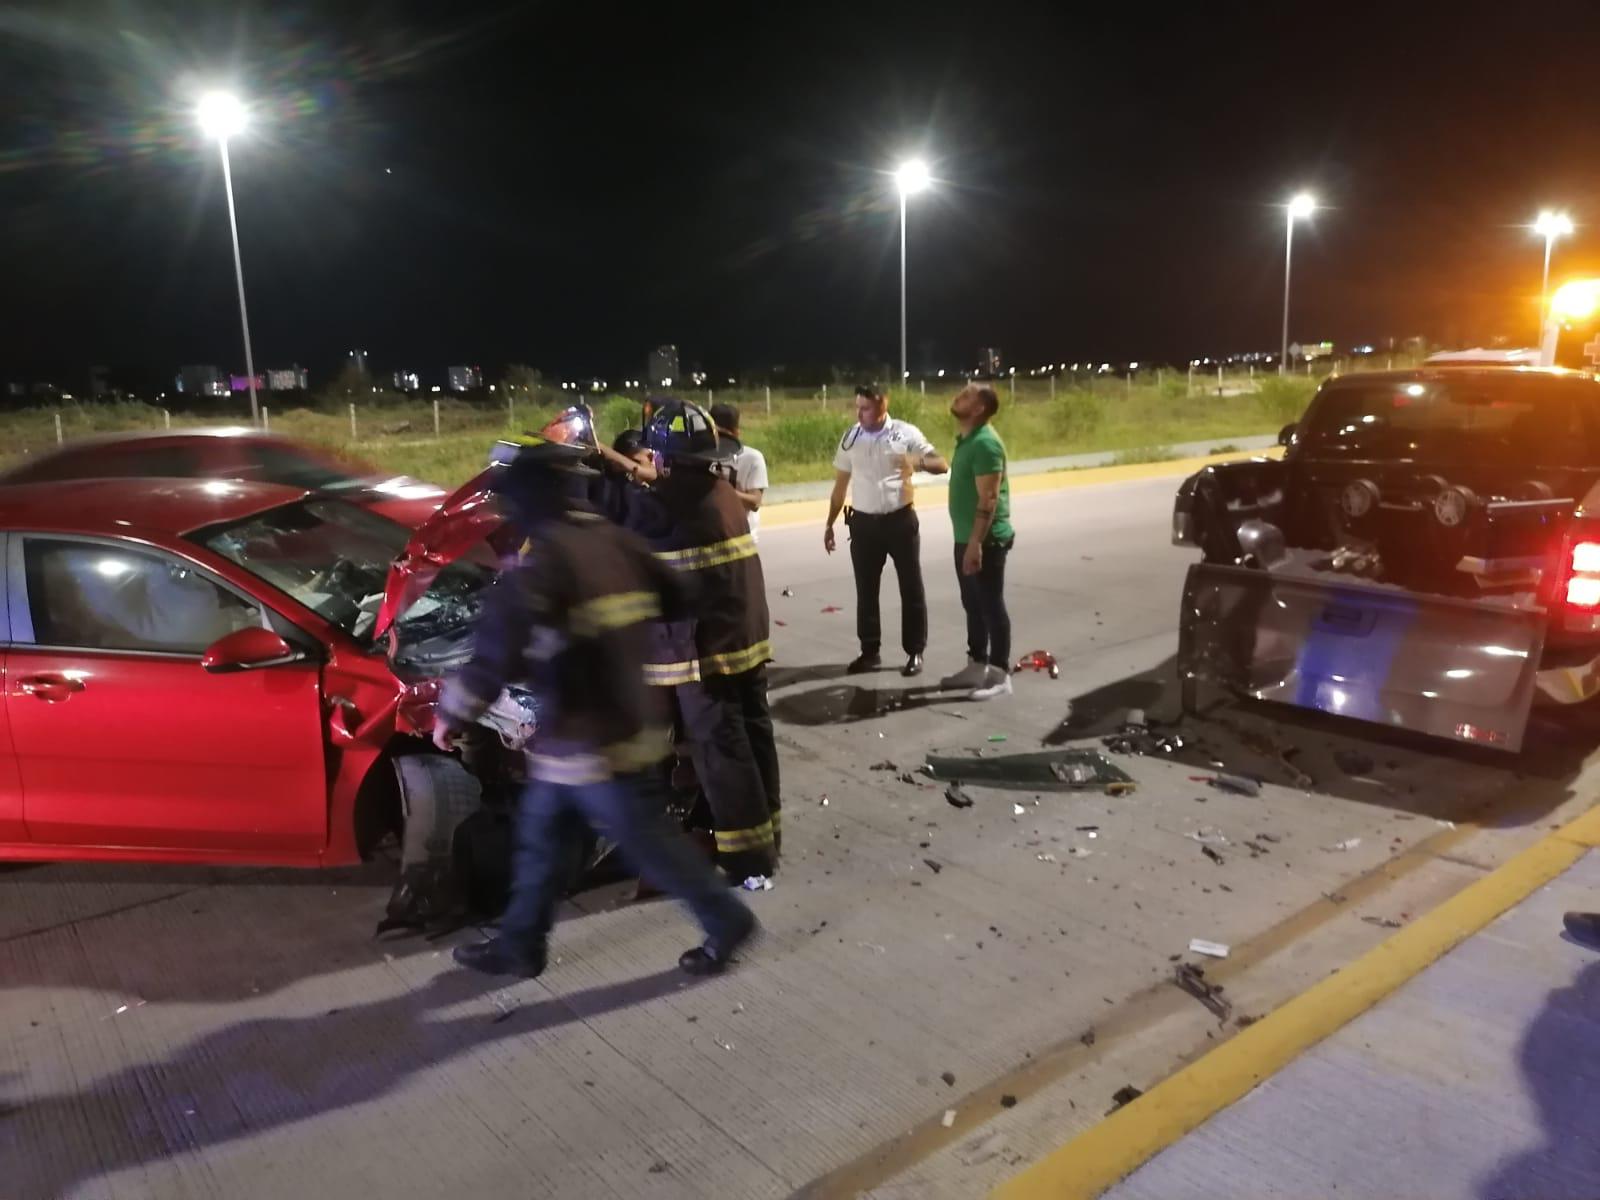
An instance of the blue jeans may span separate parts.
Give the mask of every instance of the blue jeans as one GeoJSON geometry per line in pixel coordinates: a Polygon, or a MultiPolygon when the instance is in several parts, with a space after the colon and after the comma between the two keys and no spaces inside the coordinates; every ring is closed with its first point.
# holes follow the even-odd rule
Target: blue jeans
{"type": "Polygon", "coordinates": [[[710,939],[722,940],[740,933],[754,918],[688,838],[667,819],[655,776],[645,772],[577,786],[536,780],[530,782],[518,806],[511,899],[499,925],[504,936],[524,945],[543,944],[553,924],[564,881],[562,864],[570,860],[570,843],[581,837],[584,824],[615,842],[628,862],[651,884],[687,905],[710,939]]]}

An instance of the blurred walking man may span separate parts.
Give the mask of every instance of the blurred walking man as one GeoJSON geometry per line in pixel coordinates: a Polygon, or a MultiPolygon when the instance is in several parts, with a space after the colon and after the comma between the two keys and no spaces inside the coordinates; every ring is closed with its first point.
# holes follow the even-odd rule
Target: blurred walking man
{"type": "Polygon", "coordinates": [[[730,481],[747,513],[749,529],[752,538],[759,542],[760,510],[768,483],[767,465],[763,453],[743,442],[740,427],[740,412],[733,404],[719,403],[711,406],[709,413],[720,435],[734,440],[740,447],[731,462],[732,477],[730,481]]]}
{"type": "Polygon", "coordinates": [[[1011,624],[1004,597],[1005,564],[1015,539],[1009,516],[1009,490],[1004,442],[990,424],[1000,404],[992,385],[974,383],[959,392],[950,405],[959,429],[950,466],[949,512],[955,539],[955,564],[968,630],[968,667],[940,683],[947,690],[968,690],[972,699],[983,700],[1011,694],[1011,624]]]}
{"type": "Polygon", "coordinates": [[[686,903],[704,929],[705,942],[680,956],[680,968],[693,975],[718,974],[756,929],[756,920],[679,829],[669,825],[650,773],[668,749],[664,698],[643,680],[649,622],[687,607],[682,577],[657,562],[643,541],[603,519],[584,498],[592,472],[580,464],[595,450],[591,434],[580,440],[575,422],[558,419],[540,436],[527,438],[497,487],[527,539],[525,550],[490,590],[475,629],[472,657],[449,681],[441,697],[433,739],[441,750],[450,751],[458,734],[481,716],[509,681],[525,680],[539,701],[540,733],[528,756],[529,787],[517,806],[513,891],[496,939],[456,947],[455,961],[477,971],[534,978],[543,972],[570,843],[585,824],[612,840],[646,880],[686,903]]]}
{"type": "Polygon", "coordinates": [[[843,508],[849,535],[857,598],[857,629],[861,654],[847,668],[852,675],[877,670],[881,665],[880,581],[886,558],[894,561],[902,603],[902,646],[907,658],[901,673],[908,677],[921,674],[927,639],[927,607],[920,565],[920,527],[913,503],[912,473],[919,469],[938,475],[950,468],[916,425],[890,417],[888,395],[875,386],[863,385],[856,389],[857,423],[842,436],[834,461],[835,479],[824,536],[824,547],[830,555],[836,548],[834,526],[843,508]],[[844,506],[848,489],[851,505],[844,506]]]}

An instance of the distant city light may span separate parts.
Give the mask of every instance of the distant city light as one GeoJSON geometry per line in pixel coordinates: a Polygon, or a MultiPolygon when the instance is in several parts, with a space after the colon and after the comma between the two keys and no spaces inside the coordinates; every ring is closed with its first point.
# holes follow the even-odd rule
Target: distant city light
{"type": "Polygon", "coordinates": [[[433,393],[439,393],[443,390],[440,385],[434,385],[429,389],[433,393]]]}
{"type": "Polygon", "coordinates": [[[1308,218],[1317,208],[1315,198],[1309,192],[1301,192],[1292,197],[1288,205],[1288,215],[1291,220],[1308,218]]]}
{"type": "Polygon", "coordinates": [[[937,372],[937,376],[940,378],[944,378],[947,372],[943,369],[939,369],[937,372]]]}

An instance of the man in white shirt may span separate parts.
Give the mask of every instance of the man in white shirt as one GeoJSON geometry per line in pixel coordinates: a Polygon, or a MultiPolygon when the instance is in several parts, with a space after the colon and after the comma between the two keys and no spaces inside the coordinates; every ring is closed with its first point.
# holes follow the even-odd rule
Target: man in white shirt
{"type": "Polygon", "coordinates": [[[710,409],[710,415],[719,432],[739,442],[741,449],[731,462],[733,477],[731,482],[746,510],[749,529],[753,539],[759,541],[759,512],[768,483],[767,466],[762,452],[744,443],[739,429],[740,413],[736,406],[725,403],[716,403],[710,409]]]}
{"type": "Polygon", "coordinates": [[[920,470],[943,475],[949,466],[919,429],[910,423],[889,417],[887,393],[873,385],[856,388],[857,423],[842,436],[834,463],[836,474],[824,536],[824,547],[830,555],[836,548],[834,526],[849,491],[851,506],[846,515],[857,594],[857,631],[862,653],[847,668],[852,675],[877,670],[881,665],[880,580],[886,558],[894,561],[902,601],[902,646],[908,658],[901,673],[909,677],[921,674],[927,638],[927,608],[920,566],[920,527],[913,505],[912,472],[920,470]]]}

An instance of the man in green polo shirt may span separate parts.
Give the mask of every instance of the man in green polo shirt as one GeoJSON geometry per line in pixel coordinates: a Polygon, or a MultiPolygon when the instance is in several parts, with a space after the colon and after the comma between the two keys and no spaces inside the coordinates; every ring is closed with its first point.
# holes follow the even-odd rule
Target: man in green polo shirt
{"type": "Polygon", "coordinates": [[[950,405],[959,430],[950,464],[949,512],[955,538],[955,564],[968,630],[968,667],[940,682],[946,690],[967,690],[973,700],[985,700],[1011,694],[1011,627],[1004,599],[1004,566],[1015,537],[1010,521],[1005,446],[990,422],[999,408],[998,396],[990,384],[974,383],[959,392],[950,405]]]}

